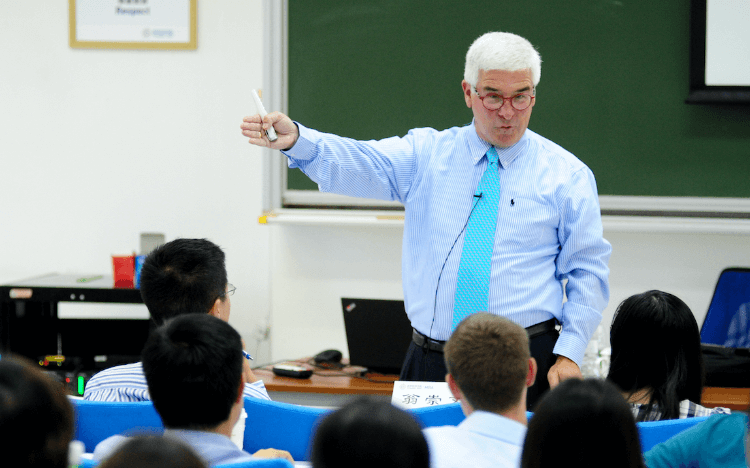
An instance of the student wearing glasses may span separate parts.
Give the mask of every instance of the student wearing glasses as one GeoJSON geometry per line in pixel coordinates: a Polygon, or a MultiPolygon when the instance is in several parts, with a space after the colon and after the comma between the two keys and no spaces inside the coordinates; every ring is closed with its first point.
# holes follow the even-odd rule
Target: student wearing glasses
{"type": "MultiPolygon", "coordinates": [[[[236,288],[227,282],[225,255],[221,248],[207,239],[177,239],[159,247],[149,254],[142,267],[140,293],[155,324],[160,325],[168,319],[198,311],[214,316],[226,322],[229,320],[231,304],[230,297],[236,288]]],[[[150,397],[141,362],[108,368],[96,374],[87,382],[84,392],[84,399],[98,401],[148,401],[150,397]]],[[[247,359],[243,359],[243,370],[246,384],[243,394],[248,397],[270,400],[263,382],[254,375],[247,359]]]]}
{"type": "Polygon", "coordinates": [[[609,297],[608,267],[611,245],[604,239],[595,180],[589,168],[568,151],[527,128],[535,104],[541,71],[541,57],[528,40],[510,33],[492,32],[479,37],[468,50],[461,90],[466,105],[474,115],[470,124],[441,131],[429,128],[411,129],[406,136],[373,141],[358,141],[310,129],[279,112],[245,117],[240,128],[251,144],[284,151],[292,168],[299,168],[324,191],[352,196],[399,201],[405,205],[402,272],[406,310],[415,332],[401,372],[401,380],[443,380],[446,372],[441,349],[457,324],[468,315],[481,310],[503,316],[527,329],[541,376],[529,392],[529,405],[549,386],[569,377],[581,377],[580,364],[589,339],[599,322],[609,297]],[[279,138],[271,142],[264,133],[272,126],[279,138]],[[555,324],[563,325],[559,335],[555,324]]]}

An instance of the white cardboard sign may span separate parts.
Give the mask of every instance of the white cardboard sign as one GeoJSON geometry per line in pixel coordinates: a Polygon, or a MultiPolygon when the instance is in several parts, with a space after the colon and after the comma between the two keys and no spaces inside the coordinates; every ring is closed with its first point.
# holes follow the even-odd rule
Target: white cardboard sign
{"type": "Polygon", "coordinates": [[[452,395],[446,382],[399,381],[394,381],[394,388],[391,403],[395,406],[405,409],[410,409],[441,405],[454,403],[457,401],[452,395]]]}

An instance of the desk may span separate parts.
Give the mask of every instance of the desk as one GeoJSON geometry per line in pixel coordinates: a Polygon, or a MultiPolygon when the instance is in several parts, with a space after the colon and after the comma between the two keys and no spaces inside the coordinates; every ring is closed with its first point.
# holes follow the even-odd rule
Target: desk
{"type": "MultiPolygon", "coordinates": [[[[389,402],[393,391],[393,382],[398,380],[398,375],[366,374],[363,379],[353,375],[345,375],[358,373],[364,369],[347,367],[345,371],[324,370],[316,369],[314,374],[308,379],[300,379],[278,376],[273,373],[270,365],[253,370],[256,376],[263,380],[272,400],[302,405],[337,408],[341,406],[351,399],[361,395],[369,395],[377,399],[389,402]]],[[[303,365],[310,359],[301,359],[296,361],[289,361],[290,364],[303,365]]]]}
{"type": "Polygon", "coordinates": [[[734,410],[746,410],[750,405],[750,388],[735,388],[713,387],[704,387],[701,399],[701,405],[708,407],[725,407],[734,410]]]}
{"type": "MultiPolygon", "coordinates": [[[[320,375],[315,374],[309,379],[299,379],[276,376],[269,365],[261,368],[254,369],[256,376],[264,381],[265,386],[273,400],[310,406],[339,407],[345,402],[358,395],[370,395],[389,402],[393,391],[393,382],[399,379],[397,375],[367,374],[368,380],[342,375],[337,372],[325,371],[317,371],[320,375]]],[[[706,407],[725,407],[734,410],[746,410],[750,405],[750,388],[704,387],[700,404],[706,407]]],[[[290,363],[297,365],[305,364],[309,359],[301,359],[290,363]]]]}

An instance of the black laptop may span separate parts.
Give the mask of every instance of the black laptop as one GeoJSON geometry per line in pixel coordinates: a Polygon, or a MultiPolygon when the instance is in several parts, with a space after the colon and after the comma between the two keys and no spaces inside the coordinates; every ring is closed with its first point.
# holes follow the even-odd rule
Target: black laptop
{"type": "Polygon", "coordinates": [[[412,339],[412,328],[404,310],[404,301],[398,300],[364,299],[342,298],[342,304],[349,354],[350,364],[365,367],[371,372],[386,374],[399,374],[408,347],[412,339]]]}

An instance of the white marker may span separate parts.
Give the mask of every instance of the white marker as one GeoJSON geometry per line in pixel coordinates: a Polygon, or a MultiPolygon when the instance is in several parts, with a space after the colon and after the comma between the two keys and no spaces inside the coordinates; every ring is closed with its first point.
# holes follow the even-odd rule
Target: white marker
{"type": "MultiPolygon", "coordinates": [[[[256,90],[253,88],[253,97],[259,114],[262,120],[267,114],[267,111],[266,111],[256,90]]],[[[268,137],[269,141],[273,142],[277,140],[277,135],[272,125],[268,130],[265,131],[268,137]]]]}

